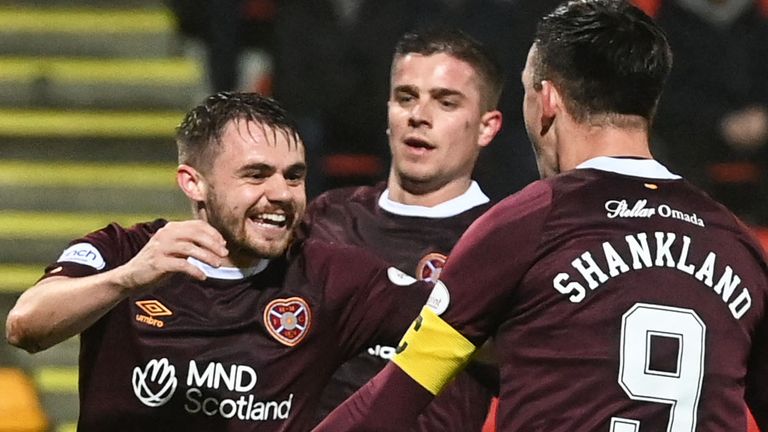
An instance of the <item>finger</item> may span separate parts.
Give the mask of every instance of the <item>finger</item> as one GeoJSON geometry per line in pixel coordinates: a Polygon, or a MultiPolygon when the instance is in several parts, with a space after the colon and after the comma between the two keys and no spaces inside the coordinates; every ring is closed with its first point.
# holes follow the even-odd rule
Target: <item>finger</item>
{"type": "Polygon", "coordinates": [[[206,279],[207,277],[201,269],[184,259],[180,258],[175,260],[171,266],[173,271],[177,273],[184,273],[198,280],[202,281],[206,279]]]}
{"type": "Polygon", "coordinates": [[[189,228],[188,233],[190,240],[199,245],[207,248],[223,257],[228,255],[228,250],[226,247],[226,241],[218,230],[217,230],[207,222],[200,220],[195,220],[186,227],[189,228]]]}
{"type": "Polygon", "coordinates": [[[168,230],[163,234],[168,237],[163,239],[166,241],[184,243],[184,242],[193,243],[210,250],[223,258],[228,255],[228,251],[226,247],[226,242],[221,234],[209,224],[203,221],[196,220],[194,221],[187,221],[170,223],[163,228],[168,230]]]}
{"type": "Polygon", "coordinates": [[[204,247],[202,247],[193,243],[186,243],[181,246],[177,252],[172,254],[174,256],[185,259],[189,256],[213,267],[220,267],[223,263],[223,257],[214,251],[204,247]]]}

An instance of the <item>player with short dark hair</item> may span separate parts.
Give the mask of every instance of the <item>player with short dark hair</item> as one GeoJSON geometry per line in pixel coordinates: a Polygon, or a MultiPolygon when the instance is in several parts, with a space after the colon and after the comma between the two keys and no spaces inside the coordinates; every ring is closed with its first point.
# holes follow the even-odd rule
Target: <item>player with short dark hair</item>
{"type": "Polygon", "coordinates": [[[176,133],[180,151],[177,183],[193,205],[194,219],[175,223],[160,219],[127,228],[114,224],[73,241],[37,284],[23,293],[6,321],[8,342],[35,353],[78,333],[81,337],[79,377],[80,403],[79,431],[295,431],[311,429],[320,392],[337,366],[373,342],[394,343],[430,295],[428,286],[405,293],[390,286],[405,276],[362,250],[314,241],[294,242],[288,258],[285,253],[305,207],[304,179],[306,170],[304,146],[288,116],[275,101],[251,93],[217,93],[189,112],[176,133]]]}
{"type": "Polygon", "coordinates": [[[525,89],[524,116],[544,178],[499,204],[472,225],[456,246],[440,278],[450,295],[450,307],[439,317],[426,307],[403,339],[391,364],[326,419],[316,431],[404,430],[489,336],[493,337],[501,373],[498,430],[513,431],[707,432],[746,430],[745,398],[761,428],[768,428],[768,318],[768,266],[759,243],[731,212],[651,158],[648,135],[652,114],[672,62],[665,35],[648,16],[622,0],[574,0],[563,4],[541,20],[521,79],[525,89]],[[582,97],[581,84],[592,90],[582,97]]]}
{"type": "MultiPolygon", "coordinates": [[[[482,148],[492,140],[500,128],[501,116],[496,107],[503,82],[500,68],[480,44],[461,31],[446,29],[434,29],[403,34],[393,55],[388,113],[389,145],[393,157],[388,182],[376,185],[334,190],[321,195],[309,207],[304,229],[310,238],[339,242],[362,247],[420,280],[436,280],[453,246],[469,225],[490,207],[489,199],[471,177],[475,162],[482,148]]],[[[480,431],[487,416],[492,391],[465,372],[419,417],[417,430],[455,432],[480,431]]],[[[395,347],[378,344],[370,347],[341,367],[324,391],[320,406],[322,418],[382,369],[394,354],[395,347]]]]}
{"type": "Polygon", "coordinates": [[[503,88],[504,76],[498,61],[478,42],[460,30],[444,28],[433,28],[421,31],[415,31],[404,34],[398,41],[395,47],[391,73],[394,74],[398,65],[397,60],[410,55],[416,54],[428,57],[437,54],[445,54],[471,65],[477,75],[480,94],[481,109],[485,112],[496,110],[503,88]]]}

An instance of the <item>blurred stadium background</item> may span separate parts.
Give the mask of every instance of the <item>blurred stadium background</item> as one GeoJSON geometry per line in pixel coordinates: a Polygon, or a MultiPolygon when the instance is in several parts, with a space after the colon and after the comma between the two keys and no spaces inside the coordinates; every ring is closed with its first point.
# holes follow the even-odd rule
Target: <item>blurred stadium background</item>
{"type": "MultiPolygon", "coordinates": [[[[181,218],[188,212],[186,201],[174,183],[175,153],[172,135],[184,112],[209,92],[205,69],[204,50],[179,33],[175,16],[161,0],[0,0],[0,329],[4,332],[5,318],[21,292],[36,281],[43,267],[54,260],[69,240],[114,221],[127,224],[159,216],[181,218]]],[[[0,342],[0,432],[74,432],[78,413],[77,386],[78,340],[74,338],[34,356],[0,342]]],[[[243,69],[255,88],[268,84],[268,63],[257,51],[244,56],[243,69]]],[[[763,240],[768,245],[768,232],[762,231],[763,240]]]]}
{"type": "MultiPolygon", "coordinates": [[[[172,136],[174,128],[188,108],[205,92],[202,60],[188,52],[178,36],[173,17],[160,0],[122,0],[111,2],[91,0],[0,1],[0,315],[4,334],[5,317],[21,291],[35,282],[44,265],[54,260],[69,240],[116,220],[129,223],[157,216],[179,217],[187,213],[187,203],[174,184],[175,152],[172,136]]],[[[0,431],[74,431],[78,412],[77,377],[78,340],[74,338],[34,357],[0,342],[0,431]]]]}

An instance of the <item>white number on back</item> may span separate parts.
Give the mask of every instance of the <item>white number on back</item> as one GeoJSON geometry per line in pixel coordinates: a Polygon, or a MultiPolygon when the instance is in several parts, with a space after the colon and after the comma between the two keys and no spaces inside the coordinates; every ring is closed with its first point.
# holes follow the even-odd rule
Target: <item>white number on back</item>
{"type": "MultiPolygon", "coordinates": [[[[669,404],[671,409],[667,432],[692,432],[696,430],[697,409],[700,397],[703,376],[706,326],[694,310],[651,304],[637,303],[623,315],[620,354],[620,368],[618,382],[631,399],[669,404]],[[676,339],[679,346],[676,369],[663,371],[651,369],[651,341],[653,337],[669,338],[676,339]]],[[[626,430],[639,429],[640,424],[635,420],[614,417],[611,430],[615,432],[626,430]]]]}

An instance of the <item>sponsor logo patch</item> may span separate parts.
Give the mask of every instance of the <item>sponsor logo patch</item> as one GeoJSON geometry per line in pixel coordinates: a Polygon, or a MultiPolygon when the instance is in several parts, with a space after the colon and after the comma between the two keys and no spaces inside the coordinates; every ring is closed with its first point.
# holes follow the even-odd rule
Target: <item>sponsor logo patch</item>
{"type": "Polygon", "coordinates": [[[170,310],[158,300],[153,299],[151,300],[146,300],[136,301],[135,304],[148,315],[137,313],[135,317],[136,321],[159,328],[164,327],[165,323],[161,320],[156,318],[174,315],[171,310],[170,310]]]}
{"type": "Polygon", "coordinates": [[[99,251],[92,245],[88,243],[79,243],[66,248],[56,262],[72,262],[88,266],[101,271],[106,265],[104,260],[99,251]]]}
{"type": "MultiPolygon", "coordinates": [[[[217,417],[228,422],[246,421],[253,422],[287,420],[291,414],[294,392],[286,396],[272,395],[267,401],[256,395],[265,391],[255,391],[258,379],[256,370],[248,365],[189,359],[187,371],[181,364],[174,365],[166,358],[150,359],[145,365],[134,367],[131,380],[134,393],[141,403],[152,408],[162,407],[169,415],[178,416],[183,415],[202,416],[206,418],[217,417]],[[172,398],[179,403],[167,405],[172,398]]],[[[232,426],[241,429],[240,426],[232,426]]]]}
{"type": "Polygon", "coordinates": [[[450,303],[450,294],[445,284],[441,281],[437,281],[427,301],[426,306],[430,308],[438,316],[447,310],[450,303]]]}
{"type": "Polygon", "coordinates": [[[418,264],[416,270],[416,277],[422,280],[428,281],[433,283],[437,281],[443,268],[445,265],[447,258],[445,255],[434,252],[428,254],[421,259],[418,264]]]}
{"type": "Polygon", "coordinates": [[[400,286],[407,286],[417,281],[416,279],[410,276],[398,269],[394,267],[389,267],[387,270],[387,274],[390,281],[394,284],[400,286]]]}
{"type": "Polygon", "coordinates": [[[674,208],[667,204],[661,204],[657,206],[648,206],[648,200],[642,199],[636,201],[632,203],[624,199],[619,200],[610,200],[605,202],[604,207],[606,211],[606,217],[610,219],[621,218],[653,218],[657,217],[674,219],[678,220],[701,227],[705,227],[705,223],[695,212],[689,212],[674,208]]]}
{"type": "Polygon", "coordinates": [[[311,323],[311,313],[307,304],[302,298],[296,297],[292,297],[287,299],[276,299],[270,302],[265,309],[264,314],[264,320],[266,327],[269,332],[276,340],[285,345],[291,347],[297,345],[306,335],[311,323]]]}
{"type": "Polygon", "coordinates": [[[134,392],[137,398],[145,405],[149,407],[158,407],[166,404],[173,396],[178,385],[175,366],[170,363],[166,357],[159,360],[155,359],[150,361],[142,368],[138,366],[133,369],[132,382],[134,392]]]}

